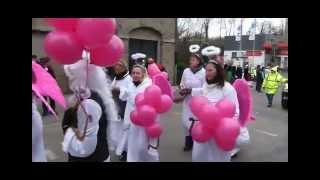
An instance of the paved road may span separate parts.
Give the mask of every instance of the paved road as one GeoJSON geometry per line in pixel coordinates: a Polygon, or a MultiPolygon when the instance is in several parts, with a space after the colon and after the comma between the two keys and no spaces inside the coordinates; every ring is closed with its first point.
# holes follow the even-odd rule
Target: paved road
{"type": "MultiPolygon", "coordinates": [[[[248,128],[251,138],[251,144],[241,146],[241,150],[238,155],[233,161],[260,162],[267,162],[288,161],[288,111],[281,108],[281,95],[279,92],[274,98],[274,105],[271,109],[266,107],[266,99],[265,94],[256,92],[252,90],[254,98],[254,114],[256,117],[256,121],[250,124],[248,128]]],[[[175,104],[172,110],[161,117],[164,128],[164,132],[160,141],[160,161],[167,162],[191,162],[191,152],[184,152],[182,151],[184,140],[180,121],[182,104],[175,104]]],[[[63,138],[60,123],[61,125],[61,120],[57,121],[52,118],[46,117],[44,119],[44,139],[47,152],[48,161],[60,162],[61,161],[65,162],[68,159],[61,149],[61,143],[63,138]]],[[[117,159],[112,152],[112,161],[117,161],[117,159]]],[[[59,107],[58,109],[60,118],[63,113],[59,107]]]]}

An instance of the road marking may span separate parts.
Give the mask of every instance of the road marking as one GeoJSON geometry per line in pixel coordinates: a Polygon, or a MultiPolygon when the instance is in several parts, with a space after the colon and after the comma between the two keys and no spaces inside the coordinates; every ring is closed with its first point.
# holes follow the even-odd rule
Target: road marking
{"type": "Polygon", "coordinates": [[[57,157],[55,153],[48,149],[46,149],[46,155],[49,160],[53,160],[58,158],[57,157]]]}
{"type": "Polygon", "coordinates": [[[279,135],[272,133],[258,129],[255,129],[256,131],[261,133],[264,134],[275,137],[279,135]]]}

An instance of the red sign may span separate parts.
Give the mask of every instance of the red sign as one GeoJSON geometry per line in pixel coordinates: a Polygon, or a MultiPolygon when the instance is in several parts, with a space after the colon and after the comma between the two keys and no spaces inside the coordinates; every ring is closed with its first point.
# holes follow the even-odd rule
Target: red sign
{"type": "Polygon", "coordinates": [[[262,51],[258,50],[253,50],[255,51],[251,50],[247,50],[249,51],[246,51],[246,56],[261,56],[262,55],[262,51]]]}
{"type": "Polygon", "coordinates": [[[277,45],[278,48],[281,49],[288,49],[288,43],[284,42],[279,42],[277,45]]]}
{"type": "Polygon", "coordinates": [[[278,55],[288,55],[288,50],[282,49],[278,52],[278,55]]]}

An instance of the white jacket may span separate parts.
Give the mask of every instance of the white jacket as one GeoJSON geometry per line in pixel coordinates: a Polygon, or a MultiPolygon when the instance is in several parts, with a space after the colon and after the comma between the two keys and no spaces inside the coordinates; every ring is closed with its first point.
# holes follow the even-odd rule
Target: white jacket
{"type": "MultiPolygon", "coordinates": [[[[203,68],[197,72],[195,73],[194,73],[189,69],[191,68],[186,68],[183,73],[180,84],[181,88],[201,88],[205,82],[205,71],[203,68]]],[[[191,98],[191,97],[189,94],[184,100],[182,106],[182,123],[185,136],[189,135],[189,128],[191,124],[191,121],[189,121],[189,118],[194,116],[191,111],[189,107],[189,102],[191,98]]]]}

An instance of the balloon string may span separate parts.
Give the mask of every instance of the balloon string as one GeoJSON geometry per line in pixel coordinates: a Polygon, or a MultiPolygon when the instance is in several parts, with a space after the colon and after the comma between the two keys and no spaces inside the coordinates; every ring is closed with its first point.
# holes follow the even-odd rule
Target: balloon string
{"type": "MultiPolygon", "coordinates": [[[[87,112],[83,106],[81,102],[81,97],[76,94],[76,98],[78,99],[79,103],[80,106],[84,113],[86,117],[86,124],[87,124],[89,120],[89,116],[87,112]]],[[[85,130],[84,128],[83,133],[86,134],[86,129],[85,130]]]]}
{"type": "Polygon", "coordinates": [[[87,60],[86,69],[86,86],[88,89],[88,78],[89,74],[88,76],[89,71],[88,73],[89,69],[88,71],[89,67],[89,59],[86,53],[86,62],[87,60]]]}
{"type": "Polygon", "coordinates": [[[76,94],[76,96],[79,102],[80,107],[81,107],[85,114],[87,118],[87,120],[89,116],[82,104],[81,101],[81,97],[80,96],[76,94]]]}

